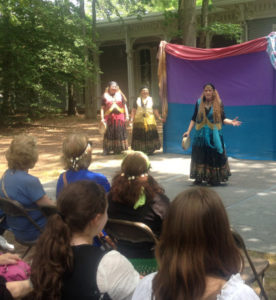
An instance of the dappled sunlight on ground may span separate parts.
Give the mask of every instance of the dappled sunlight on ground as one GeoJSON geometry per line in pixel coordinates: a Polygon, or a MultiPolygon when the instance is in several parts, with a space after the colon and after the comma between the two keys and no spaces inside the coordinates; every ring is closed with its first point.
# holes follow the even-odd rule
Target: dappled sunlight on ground
{"type": "Polygon", "coordinates": [[[23,133],[32,135],[37,138],[37,142],[39,154],[39,159],[34,168],[29,171],[32,175],[39,177],[42,182],[46,182],[51,180],[55,180],[59,175],[63,168],[60,159],[63,139],[68,135],[72,133],[82,132],[88,135],[94,143],[93,144],[93,148],[99,148],[97,152],[100,153],[101,142],[98,140],[101,138],[98,132],[98,127],[97,122],[86,121],[82,115],[77,117],[68,117],[48,119],[37,121],[30,125],[26,125],[25,127],[0,129],[1,142],[0,143],[0,167],[3,172],[7,167],[5,156],[5,152],[8,148],[11,141],[14,136],[23,133]]]}
{"type": "MultiPolygon", "coordinates": [[[[229,158],[229,163],[232,175],[228,182],[216,187],[208,187],[216,190],[221,197],[227,209],[231,223],[243,237],[249,249],[253,249],[252,254],[258,257],[267,257],[271,265],[266,276],[266,287],[269,292],[270,299],[276,299],[276,204],[276,161],[252,161],[229,158]]],[[[0,128],[0,162],[1,174],[7,167],[5,153],[13,137],[18,134],[23,133],[30,134],[36,137],[39,151],[39,161],[29,173],[40,178],[47,193],[54,199],[56,181],[63,168],[60,158],[63,138],[72,133],[85,133],[93,143],[92,163],[88,169],[105,174],[110,182],[115,174],[120,170],[120,163],[125,154],[102,156],[102,137],[98,131],[98,123],[86,120],[82,116],[47,119],[38,121],[24,127],[8,128],[0,128]]],[[[180,192],[193,185],[193,181],[189,180],[190,160],[190,155],[163,154],[162,150],[156,151],[154,155],[149,157],[151,162],[151,173],[154,177],[165,189],[167,194],[171,200],[180,192]]],[[[162,139],[162,129],[159,123],[160,136],[162,139]]]]}

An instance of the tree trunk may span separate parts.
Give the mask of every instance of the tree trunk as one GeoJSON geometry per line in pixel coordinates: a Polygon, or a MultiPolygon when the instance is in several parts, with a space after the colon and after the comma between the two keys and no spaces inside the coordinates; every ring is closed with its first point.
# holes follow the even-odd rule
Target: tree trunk
{"type": "MultiPolygon", "coordinates": [[[[92,58],[94,66],[94,70],[95,69],[97,73],[99,68],[98,49],[96,39],[96,0],[92,0],[92,42],[94,43],[94,47],[95,47],[93,50],[92,58]]],[[[98,73],[97,75],[96,73],[95,78],[92,84],[92,105],[91,110],[92,118],[95,119],[97,118],[97,91],[98,77],[98,73]]]]}
{"type": "Polygon", "coordinates": [[[76,101],[75,103],[74,99],[73,84],[72,83],[68,83],[68,115],[75,115],[76,113],[76,101]]]}
{"type": "MultiPolygon", "coordinates": [[[[9,34],[5,34],[3,38],[5,47],[4,46],[1,55],[2,53],[2,68],[1,72],[3,75],[1,84],[3,88],[2,95],[3,93],[3,100],[1,108],[1,115],[8,115],[14,113],[13,108],[12,102],[13,96],[14,95],[12,87],[14,82],[13,83],[14,78],[11,74],[11,70],[13,70],[13,64],[12,66],[13,57],[11,52],[11,48],[12,46],[10,42],[10,38],[9,34]]],[[[10,24],[9,16],[3,15],[2,17],[7,30],[6,32],[8,33],[10,24]]]]}
{"type": "Polygon", "coordinates": [[[182,29],[182,36],[183,44],[189,46],[196,47],[196,0],[181,0],[179,4],[180,4],[179,9],[179,27],[181,31],[182,29]]]}
{"type": "MultiPolygon", "coordinates": [[[[90,78],[87,77],[85,80],[84,95],[85,113],[85,117],[89,119],[90,118],[92,118],[91,105],[91,82],[90,78]]],[[[79,0],[80,6],[80,16],[83,22],[82,33],[84,38],[86,36],[85,13],[85,5],[84,0],[79,0]]],[[[84,61],[87,68],[88,62],[88,58],[89,60],[88,53],[88,48],[85,44],[84,49],[84,61]]]]}
{"type": "Polygon", "coordinates": [[[202,1],[201,16],[201,27],[199,35],[199,43],[198,47],[202,48],[206,48],[207,47],[206,42],[207,33],[208,19],[208,10],[209,0],[204,0],[202,1]]]}

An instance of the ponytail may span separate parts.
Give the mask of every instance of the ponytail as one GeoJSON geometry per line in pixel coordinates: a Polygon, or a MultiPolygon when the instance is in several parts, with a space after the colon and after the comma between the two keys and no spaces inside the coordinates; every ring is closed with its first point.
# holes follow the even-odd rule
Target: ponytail
{"type": "Polygon", "coordinates": [[[54,300],[60,299],[61,295],[62,279],[65,272],[72,269],[73,265],[73,255],[70,243],[72,233],[70,229],[59,214],[55,214],[49,218],[46,228],[40,237],[36,245],[36,253],[33,258],[32,266],[31,281],[34,287],[34,299],[39,300],[49,299],[54,300]]]}

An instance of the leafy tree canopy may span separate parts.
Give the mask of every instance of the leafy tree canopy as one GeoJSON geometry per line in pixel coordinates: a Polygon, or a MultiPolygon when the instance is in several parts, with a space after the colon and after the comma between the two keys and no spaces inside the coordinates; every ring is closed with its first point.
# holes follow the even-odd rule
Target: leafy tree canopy
{"type": "Polygon", "coordinates": [[[84,44],[92,46],[88,36],[83,36],[82,29],[83,21],[80,17],[79,8],[69,1],[25,0],[0,0],[0,81],[0,92],[2,96],[0,107],[2,115],[14,111],[24,111],[32,114],[36,110],[54,110],[61,101],[64,94],[64,88],[68,82],[72,82],[76,85],[82,86],[85,76],[93,73],[93,65],[84,63],[83,52],[84,44]]]}

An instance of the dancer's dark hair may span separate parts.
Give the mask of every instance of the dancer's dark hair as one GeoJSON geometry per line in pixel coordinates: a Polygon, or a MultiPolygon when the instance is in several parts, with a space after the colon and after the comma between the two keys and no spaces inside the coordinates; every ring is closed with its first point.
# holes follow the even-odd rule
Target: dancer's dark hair
{"type": "Polygon", "coordinates": [[[209,83],[205,83],[207,84],[204,84],[203,88],[204,90],[207,86],[211,86],[213,90],[217,90],[216,89],[214,85],[215,84],[209,83]]]}

